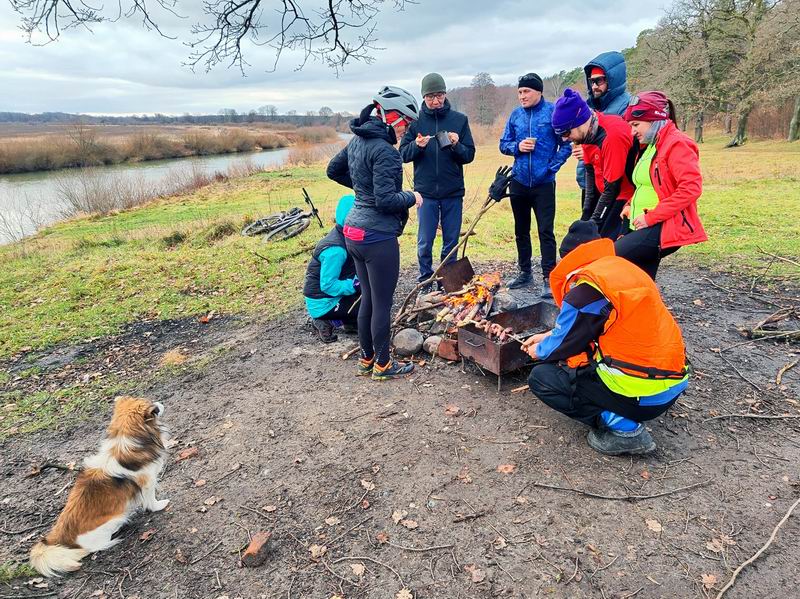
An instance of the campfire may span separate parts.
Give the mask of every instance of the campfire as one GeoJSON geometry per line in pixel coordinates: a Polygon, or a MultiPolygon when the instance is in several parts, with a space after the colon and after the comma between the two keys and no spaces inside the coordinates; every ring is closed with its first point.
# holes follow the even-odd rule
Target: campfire
{"type": "Polygon", "coordinates": [[[495,294],[501,285],[501,280],[499,271],[482,275],[476,275],[462,289],[445,295],[443,302],[445,306],[436,316],[435,321],[450,323],[459,327],[482,320],[487,317],[491,309],[495,294]]]}

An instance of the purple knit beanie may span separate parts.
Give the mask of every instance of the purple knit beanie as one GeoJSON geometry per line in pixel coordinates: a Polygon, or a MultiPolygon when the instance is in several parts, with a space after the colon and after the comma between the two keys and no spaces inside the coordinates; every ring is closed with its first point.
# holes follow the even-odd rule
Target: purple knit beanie
{"type": "Polygon", "coordinates": [[[564,135],[568,134],[570,130],[583,124],[591,118],[591,112],[587,104],[580,94],[569,88],[567,88],[564,92],[562,97],[556,101],[551,120],[552,127],[557,135],[564,135]]]}

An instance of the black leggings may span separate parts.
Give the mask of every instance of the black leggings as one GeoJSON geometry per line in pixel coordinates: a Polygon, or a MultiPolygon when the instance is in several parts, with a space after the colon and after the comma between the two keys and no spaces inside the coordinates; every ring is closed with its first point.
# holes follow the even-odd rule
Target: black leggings
{"type": "Polygon", "coordinates": [[[367,244],[358,243],[346,240],[347,250],[352,255],[362,290],[362,297],[358,314],[358,332],[362,358],[371,360],[374,356],[377,364],[382,366],[388,363],[390,358],[390,317],[394,292],[398,281],[400,256],[398,238],[393,238],[388,240],[367,244]]]}
{"type": "Polygon", "coordinates": [[[638,266],[643,270],[655,281],[661,259],[677,251],[678,246],[661,250],[660,245],[662,222],[653,226],[635,230],[630,230],[615,242],[615,251],[616,255],[624,258],[638,266]]]}

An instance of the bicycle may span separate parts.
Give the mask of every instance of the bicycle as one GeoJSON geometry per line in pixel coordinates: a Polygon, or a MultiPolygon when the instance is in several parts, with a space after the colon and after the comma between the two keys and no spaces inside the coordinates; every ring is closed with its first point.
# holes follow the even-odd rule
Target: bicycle
{"type": "Polygon", "coordinates": [[[294,207],[289,210],[267,216],[251,223],[244,227],[241,233],[245,236],[254,236],[264,234],[263,242],[286,240],[296,236],[309,227],[311,220],[315,217],[321,229],[325,227],[316,208],[306,190],[302,188],[304,200],[310,207],[310,211],[304,213],[299,207],[294,207]]]}

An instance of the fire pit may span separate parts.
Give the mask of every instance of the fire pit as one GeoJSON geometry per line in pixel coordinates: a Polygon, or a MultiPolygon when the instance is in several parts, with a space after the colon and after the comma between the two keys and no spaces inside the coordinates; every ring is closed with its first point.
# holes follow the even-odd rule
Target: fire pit
{"type": "Polygon", "coordinates": [[[505,329],[510,328],[516,338],[502,341],[492,336],[472,323],[460,327],[458,331],[458,349],[462,357],[470,359],[482,368],[498,376],[498,390],[500,389],[502,375],[519,369],[531,362],[531,358],[520,349],[520,339],[524,340],[536,333],[548,330],[554,326],[558,311],[556,306],[548,302],[539,302],[522,308],[497,314],[487,320],[505,329]]]}

